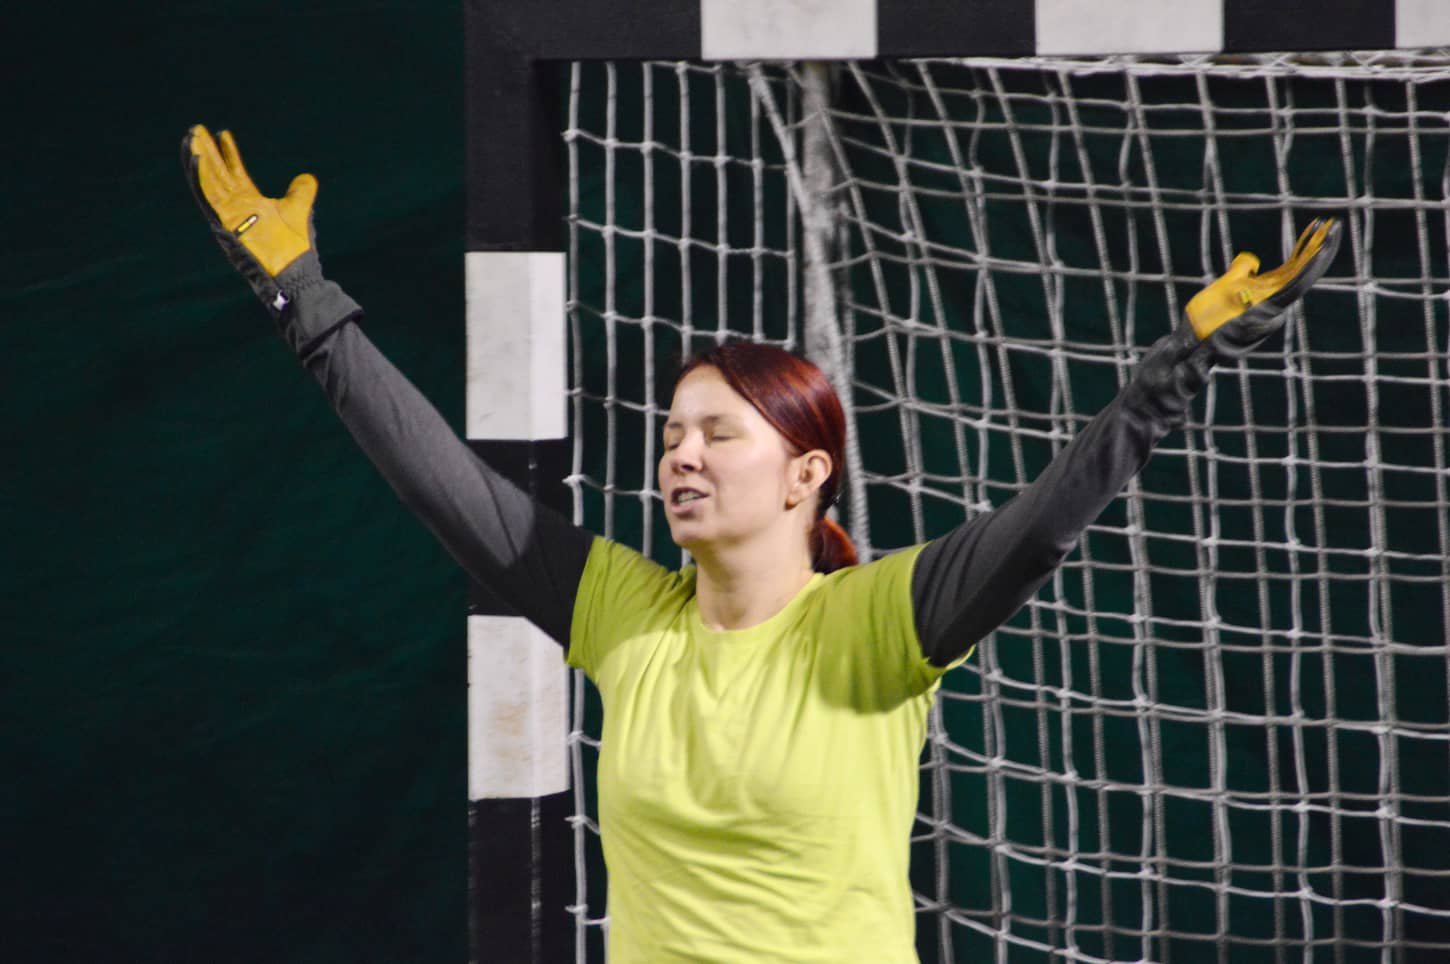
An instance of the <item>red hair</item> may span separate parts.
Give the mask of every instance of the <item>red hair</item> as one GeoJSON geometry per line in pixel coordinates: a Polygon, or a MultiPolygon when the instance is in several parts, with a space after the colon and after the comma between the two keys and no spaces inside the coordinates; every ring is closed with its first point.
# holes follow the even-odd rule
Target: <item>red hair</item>
{"type": "Polygon", "coordinates": [[[683,366],[676,384],[695,369],[705,366],[715,368],[734,391],[748,401],[798,454],[819,448],[831,457],[832,471],[818,491],[815,522],[810,533],[810,548],[813,568],[824,574],[859,562],[853,543],[841,527],[825,515],[838,498],[845,460],[846,429],[843,408],[827,377],[817,366],[778,347],[746,341],[732,341],[695,356],[683,366]]]}

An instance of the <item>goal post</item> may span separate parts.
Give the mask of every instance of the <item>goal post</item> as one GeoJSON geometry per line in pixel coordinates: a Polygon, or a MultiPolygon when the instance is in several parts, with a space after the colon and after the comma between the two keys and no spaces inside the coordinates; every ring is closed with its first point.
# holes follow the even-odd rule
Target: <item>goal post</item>
{"type": "MultiPolygon", "coordinates": [[[[657,515],[653,464],[672,371],[681,357],[730,331],[800,349],[822,364],[844,398],[850,434],[843,521],[868,556],[919,542],[1010,498],[1118,391],[1146,346],[1176,322],[1186,298],[1246,247],[1277,264],[1310,216],[1345,217],[1345,250],[1276,341],[1213,378],[1185,431],[1173,434],[1038,597],[945,681],[924,755],[911,865],[922,960],[1408,960],[1450,952],[1450,461],[1445,417],[1450,400],[1450,55],[1450,9],[1429,0],[1262,5],[1245,0],[1091,5],[1070,0],[616,3],[467,3],[468,437],[475,450],[543,501],[671,565],[679,560],[657,515]]],[[[469,617],[470,921],[474,960],[602,961],[607,919],[592,776],[600,709],[589,685],[565,671],[556,646],[475,586],[469,617]]]]}

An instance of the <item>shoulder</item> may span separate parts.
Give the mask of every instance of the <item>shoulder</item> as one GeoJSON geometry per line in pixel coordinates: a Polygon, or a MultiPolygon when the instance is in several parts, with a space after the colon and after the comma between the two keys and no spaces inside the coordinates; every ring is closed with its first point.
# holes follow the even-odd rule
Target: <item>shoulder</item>
{"type": "Polygon", "coordinates": [[[898,590],[905,589],[908,593],[904,601],[908,604],[910,582],[918,559],[927,544],[922,544],[889,553],[868,563],[841,569],[826,575],[827,587],[834,594],[852,598],[866,592],[875,603],[901,602],[892,598],[898,590]]]}
{"type": "Polygon", "coordinates": [[[912,574],[923,547],[918,545],[882,557],[867,564],[848,568],[829,574],[817,598],[818,628],[824,641],[822,654],[828,661],[825,674],[853,706],[885,710],[930,690],[938,675],[931,670],[923,655],[915,623],[912,593],[912,574]]]}
{"type": "Polygon", "coordinates": [[[669,623],[695,594],[694,567],[670,570],[626,545],[596,535],[591,545],[577,593],[570,634],[570,662],[587,669],[614,642],[669,623]]]}
{"type": "Polygon", "coordinates": [[[923,546],[913,546],[881,557],[871,562],[838,570],[827,575],[818,595],[817,605],[828,622],[846,622],[879,638],[884,634],[909,636],[914,639],[912,576],[923,546]]]}
{"type": "Polygon", "coordinates": [[[595,535],[587,557],[580,590],[587,584],[591,588],[631,594],[675,594],[685,587],[693,595],[694,567],[688,567],[678,570],[671,570],[624,544],[595,535]]]}

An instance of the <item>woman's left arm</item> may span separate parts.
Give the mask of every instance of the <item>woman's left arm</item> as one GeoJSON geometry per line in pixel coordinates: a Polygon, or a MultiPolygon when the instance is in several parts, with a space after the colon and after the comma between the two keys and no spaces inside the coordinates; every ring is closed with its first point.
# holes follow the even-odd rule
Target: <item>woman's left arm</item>
{"type": "Polygon", "coordinates": [[[1251,255],[1238,255],[1228,273],[1189,301],[1185,323],[1153,344],[1118,397],[1061,451],[1039,477],[1002,507],[972,519],[924,547],[913,569],[911,591],[917,633],[925,658],[942,668],[963,657],[980,640],[1013,615],[1041,587],[1076,544],[1082,534],[1146,462],[1156,442],[1185,422],[1191,404],[1215,364],[1250,352],[1283,325],[1283,314],[1323,273],[1337,250],[1341,225],[1332,219],[1309,225],[1286,265],[1262,275],[1255,274],[1259,262],[1251,255]]]}

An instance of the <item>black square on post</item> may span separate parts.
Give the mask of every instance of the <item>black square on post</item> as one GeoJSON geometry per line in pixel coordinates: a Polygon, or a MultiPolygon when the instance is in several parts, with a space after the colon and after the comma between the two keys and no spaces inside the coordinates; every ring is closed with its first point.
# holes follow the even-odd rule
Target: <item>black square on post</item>
{"type": "Polygon", "coordinates": [[[1395,4],[1386,0],[1367,2],[1363,0],[1224,0],[1224,48],[1226,52],[1392,49],[1395,45],[1395,4]]]}
{"type": "Polygon", "coordinates": [[[883,57],[973,55],[1029,55],[1035,53],[1035,0],[878,0],[878,54],[883,57]]]}

